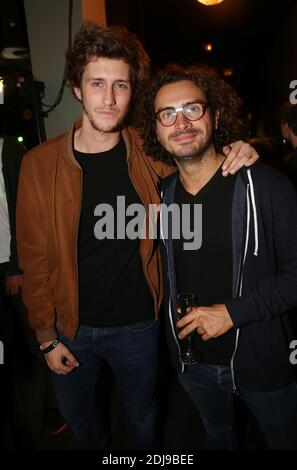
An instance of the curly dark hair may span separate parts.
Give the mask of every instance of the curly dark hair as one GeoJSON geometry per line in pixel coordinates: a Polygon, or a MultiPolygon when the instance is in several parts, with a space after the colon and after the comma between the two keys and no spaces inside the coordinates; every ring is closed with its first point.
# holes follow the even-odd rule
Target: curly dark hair
{"type": "Polygon", "coordinates": [[[170,64],[164,69],[159,71],[149,84],[140,106],[140,132],[143,139],[145,152],[156,160],[161,161],[170,165],[175,165],[174,161],[171,156],[162,146],[158,140],[156,132],[156,121],[154,103],[155,98],[159,90],[165,85],[182,81],[189,80],[196,84],[203,91],[213,116],[215,111],[219,111],[219,116],[218,127],[215,132],[214,139],[215,148],[217,152],[222,152],[223,147],[238,139],[243,138],[244,134],[244,127],[239,117],[239,112],[241,105],[241,101],[231,86],[224,81],[214,69],[206,66],[192,66],[184,68],[177,64],[170,64]]]}
{"type": "Polygon", "coordinates": [[[124,26],[116,26],[104,27],[100,26],[94,22],[89,21],[84,23],[80,30],[76,33],[72,47],[66,54],[66,60],[65,77],[75,98],[74,87],[80,87],[83,73],[87,64],[93,60],[100,57],[114,59],[122,59],[130,66],[131,80],[132,91],[133,91],[130,109],[130,114],[133,114],[134,106],[148,81],[150,73],[150,59],[137,37],[124,26]]]}

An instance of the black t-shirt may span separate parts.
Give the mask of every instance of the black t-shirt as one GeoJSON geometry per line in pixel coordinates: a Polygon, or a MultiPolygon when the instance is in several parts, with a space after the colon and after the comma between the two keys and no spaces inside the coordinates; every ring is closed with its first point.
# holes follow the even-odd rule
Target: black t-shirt
{"type": "MultiPolygon", "coordinates": [[[[122,326],[153,318],[153,299],[148,287],[141,264],[139,249],[139,238],[132,240],[126,236],[122,239],[117,239],[117,210],[118,196],[125,196],[125,208],[134,203],[143,205],[128,175],[127,153],[124,141],[120,141],[114,148],[106,152],[91,154],[74,151],[75,156],[83,171],[83,191],[78,240],[79,298],[80,323],[96,327],[105,326],[122,326]],[[106,216],[106,212],[102,212],[100,216],[94,214],[95,207],[100,204],[108,204],[114,212],[114,239],[98,239],[95,228],[96,223],[106,216]]],[[[125,216],[126,223],[134,217],[125,216]]],[[[122,210],[119,216],[123,219],[124,214],[122,210]]],[[[107,231],[104,225],[102,230],[107,231]]]]}
{"type": "MultiPolygon", "coordinates": [[[[183,243],[189,241],[182,238],[173,241],[177,278],[178,292],[192,292],[196,294],[199,304],[203,306],[209,306],[213,304],[221,304],[232,297],[232,239],[231,224],[232,202],[235,178],[232,176],[222,177],[221,166],[207,184],[194,196],[187,192],[179,179],[177,182],[174,202],[179,205],[188,203],[191,207],[191,217],[193,217],[193,204],[202,204],[202,244],[199,250],[184,250],[183,243]]],[[[235,330],[232,329],[223,336],[204,342],[199,335],[195,335],[195,345],[197,350],[201,355],[204,361],[213,364],[229,364],[235,347],[235,330]]],[[[191,229],[194,225],[191,218],[191,229]]]]}

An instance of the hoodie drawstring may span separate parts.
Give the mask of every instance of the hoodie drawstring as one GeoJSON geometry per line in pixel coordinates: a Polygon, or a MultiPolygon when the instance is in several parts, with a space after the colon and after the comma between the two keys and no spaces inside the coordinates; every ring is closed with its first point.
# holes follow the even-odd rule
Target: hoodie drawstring
{"type": "MultiPolygon", "coordinates": [[[[254,188],[253,181],[251,175],[251,170],[247,170],[247,175],[249,180],[250,194],[252,207],[253,211],[254,229],[255,246],[254,251],[254,256],[258,256],[259,241],[258,238],[258,229],[257,210],[255,200],[254,188]]],[[[249,207],[249,194],[247,193],[248,209],[249,207]]],[[[247,230],[249,230],[249,225],[250,221],[248,221],[248,225],[247,230]]]]}

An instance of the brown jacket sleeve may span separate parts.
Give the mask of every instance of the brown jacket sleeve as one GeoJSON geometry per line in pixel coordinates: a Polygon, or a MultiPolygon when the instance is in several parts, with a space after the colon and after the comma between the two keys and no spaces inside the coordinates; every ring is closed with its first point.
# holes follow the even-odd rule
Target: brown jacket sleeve
{"type": "Polygon", "coordinates": [[[47,196],[45,191],[37,190],[45,183],[41,178],[38,169],[38,160],[37,155],[29,153],[23,159],[20,175],[17,202],[16,220],[17,236],[17,242],[20,266],[24,273],[23,290],[23,298],[28,311],[30,325],[36,330],[37,336],[40,342],[50,341],[56,337],[55,326],[55,310],[53,306],[51,290],[49,283],[50,273],[47,256],[47,238],[46,234],[47,226],[45,200],[47,196]]]}

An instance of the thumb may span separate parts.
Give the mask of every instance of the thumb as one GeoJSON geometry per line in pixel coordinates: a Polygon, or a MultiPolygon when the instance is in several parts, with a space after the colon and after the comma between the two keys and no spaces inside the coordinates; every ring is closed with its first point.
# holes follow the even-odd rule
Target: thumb
{"type": "Polygon", "coordinates": [[[79,365],[79,363],[73,354],[67,349],[64,353],[64,361],[67,365],[72,366],[78,367],[79,365]]]}

